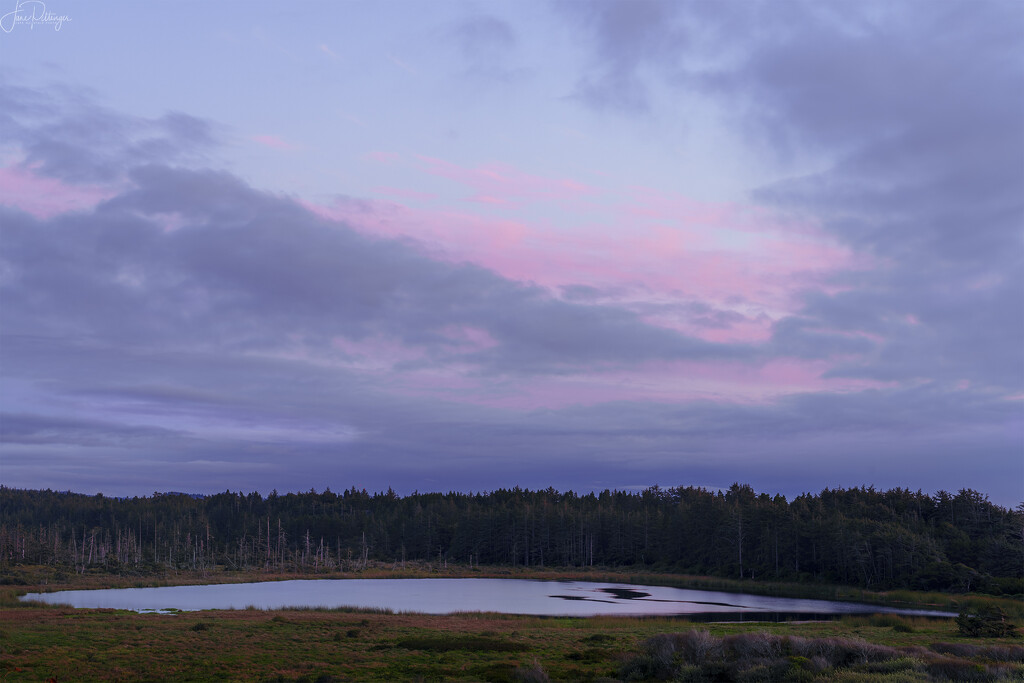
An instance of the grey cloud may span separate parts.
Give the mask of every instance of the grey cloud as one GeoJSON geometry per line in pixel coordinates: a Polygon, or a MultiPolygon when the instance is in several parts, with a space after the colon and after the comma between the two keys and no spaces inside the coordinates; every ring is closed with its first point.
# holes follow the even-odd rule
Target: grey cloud
{"type": "Polygon", "coordinates": [[[20,144],[26,156],[23,162],[37,172],[67,181],[91,183],[116,181],[131,166],[149,163],[178,163],[202,161],[206,152],[218,143],[211,123],[182,113],[170,113],[158,119],[146,119],[118,114],[98,104],[91,92],[62,85],[50,85],[45,93],[2,80],[0,84],[0,133],[6,142],[20,144]]]}
{"type": "Polygon", "coordinates": [[[49,445],[58,444],[91,447],[108,446],[142,448],[156,444],[167,446],[181,439],[181,433],[164,428],[148,426],[134,426],[108,421],[64,418],[22,414],[0,413],[0,442],[7,444],[36,445],[49,445]]]}
{"type": "Polygon", "coordinates": [[[450,41],[456,47],[465,66],[463,75],[475,81],[480,85],[494,83],[507,85],[525,73],[524,69],[512,66],[518,41],[516,33],[512,26],[498,17],[482,14],[478,14],[463,19],[447,30],[444,39],[450,41]]]}
{"type": "Polygon", "coordinates": [[[183,348],[274,349],[296,335],[326,353],[335,335],[359,341],[382,333],[414,346],[443,351],[445,331],[451,326],[467,325],[487,330],[500,345],[492,349],[464,354],[462,361],[481,364],[487,371],[512,372],[578,367],[595,361],[626,365],[653,358],[741,356],[741,349],[709,344],[643,323],[633,312],[612,306],[588,306],[557,301],[540,288],[514,283],[480,267],[435,262],[405,243],[367,238],[342,225],[319,219],[293,202],[256,192],[229,175],[149,166],[132,172],[135,188],[100,205],[94,214],[79,214],[42,222],[10,212],[5,218],[3,259],[13,275],[4,283],[9,334],[79,334],[108,342],[171,345],[183,348]],[[159,222],[166,215],[181,216],[185,225],[169,231],[159,222]]]}
{"type": "Polygon", "coordinates": [[[614,3],[569,9],[567,15],[591,34],[597,73],[626,82],[625,93],[651,79],[685,98],[691,90],[717,100],[760,152],[786,158],[796,149],[815,157],[826,169],[807,176],[783,179],[753,192],[754,199],[817,221],[870,263],[868,267],[833,278],[834,294],[809,291],[795,317],[777,322],[768,353],[806,357],[854,354],[829,374],[892,381],[971,381],[1012,393],[1024,389],[1024,308],[1024,231],[1024,99],[1019,96],[1024,83],[1024,25],[1016,2],[792,3],[614,3]],[[621,27],[613,18],[628,15],[621,27]]]}
{"type": "Polygon", "coordinates": [[[481,15],[476,15],[463,20],[453,29],[453,33],[464,55],[469,59],[491,61],[497,59],[500,54],[512,48],[516,43],[515,35],[511,27],[505,22],[493,16],[481,15]]]}
{"type": "MultiPolygon", "coordinates": [[[[827,146],[840,160],[824,173],[767,187],[761,196],[785,208],[824,217],[826,229],[880,262],[873,270],[845,274],[833,294],[806,294],[799,314],[778,322],[772,342],[760,348],[705,343],[642,322],[645,311],[617,301],[616,294],[567,287],[563,300],[481,268],[434,261],[409,243],[372,239],[316,216],[288,199],[255,190],[229,174],[170,167],[212,143],[211,125],[174,117],[138,124],[67,96],[0,90],[5,138],[24,146],[47,173],[70,181],[125,177],[130,187],[93,211],[43,220],[0,208],[4,377],[3,472],[7,485],[117,488],[136,493],[159,488],[212,491],[234,488],[297,490],[318,484],[425,489],[515,485],[614,487],[645,480],[665,484],[746,481],[771,490],[813,490],[827,476],[844,485],[975,486],[1007,505],[1019,496],[1022,428],[1019,401],[1005,400],[1022,386],[1024,323],[1014,155],[1021,147],[1012,119],[1017,68],[985,58],[979,101],[959,108],[951,101],[869,103],[864,127],[857,127],[857,101],[882,94],[865,78],[847,113],[815,107],[800,89],[786,87],[780,50],[812,57],[829,46],[802,34],[820,24],[796,24],[785,41],[752,43],[750,59],[719,79],[716,96],[773,98],[750,130],[770,121],[785,128],[781,136],[827,146]],[[831,374],[899,382],[903,389],[793,396],[765,405],[618,403],[535,412],[501,410],[469,404],[456,388],[433,387],[421,397],[402,393],[402,368],[454,362],[488,374],[494,385],[538,373],[582,372],[658,359],[735,359],[754,363],[775,356],[819,357],[852,356],[831,374]],[[423,352],[393,372],[362,371],[334,339],[373,343],[382,336],[423,352]],[[215,433],[221,426],[263,424],[291,431],[289,443],[215,433]],[[451,342],[449,330],[460,325],[487,331],[498,346],[469,350],[451,342]],[[953,146],[942,133],[960,126],[999,132],[1006,150],[969,135],[953,146]],[[167,415],[162,427],[139,426],[145,416],[167,415]],[[76,119],[97,126],[94,138],[79,125],[63,128],[76,119]],[[978,470],[1011,472],[998,482],[978,470]]],[[[681,71],[673,56],[661,72],[654,65],[681,43],[681,27],[640,46],[644,34],[597,16],[604,44],[622,55],[581,78],[609,84],[623,77],[646,107],[645,79],[659,72],[671,85],[681,71]]],[[[729,313],[694,301],[677,312],[693,323],[729,325],[729,313]]],[[[966,31],[956,39],[973,44],[982,34],[966,31]]],[[[825,60],[837,68],[853,51],[825,60]]],[[[696,20],[683,16],[692,42],[696,20]]],[[[871,42],[870,33],[845,38],[871,42]]]]}
{"type": "Polygon", "coordinates": [[[806,359],[825,359],[852,355],[863,357],[873,351],[877,344],[861,335],[845,334],[821,328],[821,322],[807,317],[790,316],[777,321],[773,326],[773,331],[770,347],[774,355],[796,357],[806,359]]]}
{"type": "Polygon", "coordinates": [[[637,2],[618,2],[566,3],[559,6],[582,25],[592,37],[597,58],[589,72],[581,76],[574,96],[591,106],[629,112],[645,112],[650,106],[648,85],[641,74],[642,66],[676,56],[682,51],[676,46],[685,40],[677,24],[671,20],[676,15],[669,3],[642,0],[637,2]]]}

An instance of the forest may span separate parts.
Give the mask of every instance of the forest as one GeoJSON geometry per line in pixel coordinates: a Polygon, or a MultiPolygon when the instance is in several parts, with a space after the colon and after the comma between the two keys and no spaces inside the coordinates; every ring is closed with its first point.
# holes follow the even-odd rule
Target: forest
{"type": "Polygon", "coordinates": [[[994,504],[983,494],[967,489],[930,495],[903,489],[880,491],[873,488],[829,489],[792,499],[755,492],[749,485],[736,484],[724,491],[685,487],[577,494],[570,491],[505,489],[482,493],[369,493],[363,490],[270,494],[225,492],[213,495],[165,493],[129,498],[0,487],[0,572],[21,565],[51,565],[78,572],[150,573],[174,569],[256,571],[332,572],[358,570],[372,561],[398,567],[412,562],[467,566],[626,567],[757,580],[825,582],[877,589],[902,588],[1011,595],[1024,594],[1024,503],[1013,511],[994,504]]]}

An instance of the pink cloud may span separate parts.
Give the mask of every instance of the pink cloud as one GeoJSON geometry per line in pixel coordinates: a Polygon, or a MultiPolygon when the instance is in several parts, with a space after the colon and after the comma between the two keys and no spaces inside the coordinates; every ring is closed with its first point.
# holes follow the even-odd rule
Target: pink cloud
{"type": "Polygon", "coordinates": [[[594,188],[573,179],[550,178],[526,173],[505,164],[490,164],[473,168],[467,168],[439,159],[420,156],[425,173],[454,181],[475,191],[474,201],[484,201],[491,203],[511,204],[515,200],[553,200],[558,201],[575,199],[595,192],[594,188]]]}
{"type": "Polygon", "coordinates": [[[416,201],[433,201],[439,197],[435,194],[402,188],[386,186],[377,186],[369,189],[375,194],[382,195],[388,195],[400,199],[416,201]]]}
{"type": "Polygon", "coordinates": [[[379,151],[371,151],[363,156],[364,159],[382,164],[390,164],[401,159],[401,157],[398,153],[379,151]]]}
{"type": "MultiPolygon", "coordinates": [[[[745,225],[742,240],[731,243],[707,232],[732,230],[731,216],[743,214],[743,207],[723,206],[700,207],[679,217],[652,213],[650,221],[629,220],[622,215],[634,212],[632,204],[619,212],[609,212],[609,223],[565,230],[542,220],[514,220],[440,208],[414,208],[400,203],[344,200],[327,207],[311,206],[319,214],[343,221],[360,231],[395,237],[411,237],[428,246],[434,254],[455,261],[472,261],[510,278],[537,283],[556,291],[564,284],[583,284],[602,290],[641,291],[640,301],[651,301],[652,291],[668,301],[703,301],[740,314],[718,327],[687,323],[685,319],[654,315],[649,320],[710,341],[760,341],[769,337],[771,320],[794,311],[797,292],[832,272],[855,265],[849,251],[823,237],[814,237],[805,225],[787,233],[788,226],[775,221],[759,233],[745,225]],[[694,226],[694,216],[699,216],[703,222],[694,226]]],[[[629,293],[620,302],[629,305],[629,293]]]]}
{"type": "Polygon", "coordinates": [[[91,209],[101,202],[113,196],[116,192],[116,188],[93,185],[71,185],[54,178],[38,175],[27,167],[13,166],[0,169],[0,204],[14,207],[43,219],[64,213],[91,209]]]}
{"type": "Polygon", "coordinates": [[[249,138],[253,141],[261,145],[274,149],[284,151],[293,151],[299,149],[298,146],[287,142],[275,136],[269,135],[256,135],[249,138]]]}
{"type": "Polygon", "coordinates": [[[791,219],[757,206],[738,202],[708,202],[646,188],[598,188],[570,179],[552,179],[496,163],[469,168],[438,159],[421,157],[425,174],[449,179],[476,192],[463,198],[459,209],[437,205],[440,198],[397,188],[379,188],[398,201],[364,201],[340,200],[331,205],[309,207],[366,233],[415,239],[435,256],[456,261],[469,261],[497,271],[505,277],[540,284],[557,293],[564,284],[586,285],[607,293],[605,302],[634,307],[647,321],[713,342],[758,342],[770,337],[772,321],[795,311],[800,304],[799,292],[811,286],[827,291],[839,289],[826,283],[830,274],[867,265],[810,221],[791,219]],[[705,302],[720,312],[712,321],[677,313],[643,310],[653,297],[668,302],[705,302]],[[428,197],[434,206],[421,206],[428,197]]]}
{"type": "Polygon", "coordinates": [[[478,195],[469,199],[470,201],[484,204],[488,204],[500,206],[507,206],[511,204],[507,199],[483,195],[478,195]]]}

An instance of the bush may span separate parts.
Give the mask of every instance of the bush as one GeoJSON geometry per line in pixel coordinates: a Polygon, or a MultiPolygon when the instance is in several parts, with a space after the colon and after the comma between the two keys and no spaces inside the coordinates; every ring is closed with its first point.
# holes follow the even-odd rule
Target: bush
{"type": "Polygon", "coordinates": [[[926,668],[929,675],[940,680],[962,681],[966,682],[981,681],[989,681],[993,679],[984,666],[972,662],[950,658],[940,658],[927,663],[926,668]]]}
{"type": "Polygon", "coordinates": [[[547,683],[551,680],[535,657],[529,666],[519,666],[513,671],[512,679],[518,683],[547,683]]]}
{"type": "Polygon", "coordinates": [[[887,674],[908,671],[915,671],[921,666],[921,662],[911,657],[901,657],[888,660],[862,665],[862,670],[870,673],[887,674]]]}
{"type": "Polygon", "coordinates": [[[655,668],[654,659],[649,655],[645,654],[629,658],[620,665],[618,673],[619,677],[622,681],[640,681],[654,678],[655,672],[655,668]]]}
{"type": "Polygon", "coordinates": [[[964,643],[950,643],[938,642],[930,645],[929,648],[935,652],[961,658],[972,658],[977,656],[984,650],[980,646],[964,643]]]}
{"type": "Polygon", "coordinates": [[[744,633],[726,637],[724,641],[724,646],[741,660],[771,659],[779,657],[781,653],[782,639],[765,632],[744,633]]]}
{"type": "Polygon", "coordinates": [[[1020,646],[992,646],[984,649],[981,656],[994,661],[999,661],[1024,663],[1024,647],[1020,646]]]}
{"type": "Polygon", "coordinates": [[[963,611],[956,618],[956,624],[961,635],[968,637],[1016,637],[1016,630],[1013,622],[1008,619],[1004,611],[997,606],[983,606],[973,612],[963,611]]]}
{"type": "Polygon", "coordinates": [[[722,649],[721,642],[705,630],[692,629],[688,632],[680,635],[678,641],[679,648],[681,655],[685,661],[699,665],[711,658],[719,656],[722,649]]]}

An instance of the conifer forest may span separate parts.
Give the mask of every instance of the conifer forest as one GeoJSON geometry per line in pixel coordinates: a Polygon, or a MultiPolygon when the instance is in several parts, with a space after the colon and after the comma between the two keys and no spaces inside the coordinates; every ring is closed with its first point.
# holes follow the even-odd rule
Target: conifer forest
{"type": "Polygon", "coordinates": [[[172,569],[319,572],[356,571],[371,562],[403,567],[408,562],[492,566],[640,568],[734,578],[837,583],[874,589],[902,588],[999,594],[1024,594],[1024,504],[1013,511],[993,504],[983,494],[968,489],[931,495],[904,489],[829,489],[788,500],[736,484],[724,492],[690,487],[576,494],[571,491],[504,489],[483,493],[414,493],[410,495],[359,490],[272,494],[226,492],[213,495],[165,493],[129,498],[0,487],[0,571],[18,565],[54,565],[70,571],[144,574],[172,569]]]}

